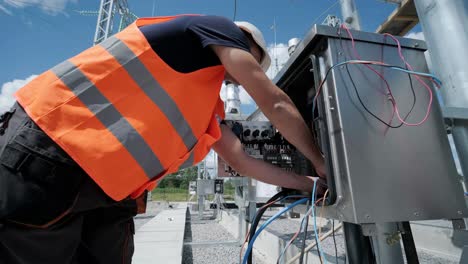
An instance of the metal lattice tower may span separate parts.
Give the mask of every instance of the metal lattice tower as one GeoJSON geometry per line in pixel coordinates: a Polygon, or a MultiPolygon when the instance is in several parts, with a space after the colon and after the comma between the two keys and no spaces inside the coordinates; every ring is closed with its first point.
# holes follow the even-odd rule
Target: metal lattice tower
{"type": "Polygon", "coordinates": [[[326,25],[334,27],[339,27],[342,23],[340,19],[337,16],[333,15],[328,15],[322,23],[324,25],[326,25]]]}
{"type": "Polygon", "coordinates": [[[138,17],[129,10],[128,4],[127,0],[101,0],[99,11],[76,11],[82,15],[98,15],[98,17],[95,34],[93,42],[94,46],[114,34],[113,33],[114,19],[116,14],[120,17],[120,21],[118,31],[122,30],[129,25],[138,18],[138,17]]]}

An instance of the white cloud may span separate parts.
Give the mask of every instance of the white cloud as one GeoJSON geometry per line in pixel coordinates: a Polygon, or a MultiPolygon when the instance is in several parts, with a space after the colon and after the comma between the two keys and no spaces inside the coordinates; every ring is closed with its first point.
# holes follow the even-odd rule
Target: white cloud
{"type": "Polygon", "coordinates": [[[281,43],[280,43],[275,46],[274,44],[270,44],[267,48],[272,61],[270,67],[266,73],[269,78],[272,79],[274,78],[277,72],[279,72],[284,65],[287,61],[289,57],[287,44],[281,43]]]}
{"type": "Polygon", "coordinates": [[[0,96],[0,113],[2,113],[9,110],[15,101],[15,99],[13,95],[17,90],[25,85],[37,76],[38,75],[33,75],[23,80],[16,79],[10,82],[4,83],[2,86],[0,96]]]}
{"type": "Polygon", "coordinates": [[[12,14],[13,13],[4,6],[0,4],[0,11],[2,11],[7,14],[11,16],[12,14]]]}
{"type": "Polygon", "coordinates": [[[425,37],[423,32],[411,32],[409,33],[408,33],[405,37],[413,39],[425,40],[425,37]]]}
{"type": "Polygon", "coordinates": [[[4,3],[16,8],[23,8],[32,6],[36,6],[40,8],[46,13],[52,15],[56,15],[60,13],[64,13],[64,11],[68,3],[76,3],[79,1],[77,0],[3,0],[4,3]]]}

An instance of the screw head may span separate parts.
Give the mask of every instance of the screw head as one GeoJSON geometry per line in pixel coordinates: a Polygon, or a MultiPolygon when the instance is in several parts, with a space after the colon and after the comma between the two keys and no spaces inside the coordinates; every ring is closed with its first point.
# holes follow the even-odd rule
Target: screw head
{"type": "Polygon", "coordinates": [[[419,212],[414,212],[415,217],[416,216],[419,216],[420,215],[419,212]]]}
{"type": "Polygon", "coordinates": [[[368,214],[366,214],[365,217],[366,219],[370,219],[372,217],[368,214]]]}

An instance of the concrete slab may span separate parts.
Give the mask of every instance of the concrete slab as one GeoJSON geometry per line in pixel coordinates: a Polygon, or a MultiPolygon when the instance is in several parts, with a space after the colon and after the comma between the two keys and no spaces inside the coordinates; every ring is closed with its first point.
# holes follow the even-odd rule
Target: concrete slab
{"type": "Polygon", "coordinates": [[[187,203],[179,203],[174,205],[172,209],[169,208],[161,212],[138,230],[135,235],[135,252],[133,258],[133,263],[138,264],[160,263],[163,259],[166,264],[178,264],[182,263],[183,244],[187,209],[187,203]]]}

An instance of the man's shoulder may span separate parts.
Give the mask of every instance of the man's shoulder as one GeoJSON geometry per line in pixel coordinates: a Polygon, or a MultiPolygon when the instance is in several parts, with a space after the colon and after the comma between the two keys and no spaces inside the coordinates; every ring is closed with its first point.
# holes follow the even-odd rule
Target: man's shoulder
{"type": "Polygon", "coordinates": [[[193,21],[198,22],[213,23],[220,24],[218,23],[224,24],[228,24],[235,25],[231,20],[225,17],[216,15],[199,15],[195,16],[191,16],[190,19],[193,21]]]}

